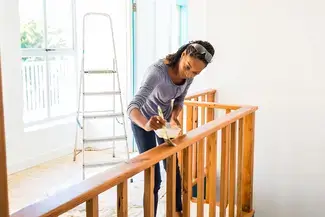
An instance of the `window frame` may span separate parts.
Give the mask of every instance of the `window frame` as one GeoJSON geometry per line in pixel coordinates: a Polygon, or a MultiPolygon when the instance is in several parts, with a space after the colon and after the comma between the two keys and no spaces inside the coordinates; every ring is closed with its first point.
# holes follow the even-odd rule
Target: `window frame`
{"type": "MultiPolygon", "coordinates": [[[[45,89],[46,96],[45,97],[45,103],[46,113],[45,117],[37,120],[25,120],[26,116],[25,109],[23,109],[23,120],[25,127],[30,127],[36,125],[46,124],[50,122],[60,120],[75,115],[75,111],[69,112],[66,114],[57,115],[53,115],[50,97],[50,88],[51,90],[50,80],[49,57],[53,57],[64,56],[72,57],[73,71],[75,80],[76,88],[78,83],[77,62],[78,58],[77,49],[77,40],[76,17],[76,0],[70,0],[71,6],[71,11],[72,43],[70,48],[48,48],[48,28],[47,23],[48,19],[47,6],[47,0],[42,0],[43,7],[42,8],[42,14],[44,34],[44,45],[40,48],[24,48],[20,47],[21,53],[21,58],[36,57],[40,57],[44,58],[46,69],[45,78],[46,82],[45,89]]],[[[27,102],[24,101],[24,107],[27,102]]],[[[76,97],[77,100],[77,94],[76,97]]]]}

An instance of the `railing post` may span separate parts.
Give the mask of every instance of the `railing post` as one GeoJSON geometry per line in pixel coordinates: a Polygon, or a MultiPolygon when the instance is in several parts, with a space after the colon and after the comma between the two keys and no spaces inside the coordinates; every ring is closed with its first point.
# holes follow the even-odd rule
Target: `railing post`
{"type": "MultiPolygon", "coordinates": [[[[192,147],[193,151],[193,158],[192,163],[193,161],[192,170],[192,178],[193,180],[197,178],[197,149],[198,143],[194,143],[192,147]]],[[[197,128],[198,126],[198,108],[199,107],[195,106],[193,108],[193,129],[197,128]]],[[[194,98],[194,101],[198,102],[198,98],[194,98]]]]}
{"type": "MultiPolygon", "coordinates": [[[[211,140],[208,140],[206,144],[205,152],[206,160],[206,166],[209,167],[210,157],[211,149],[211,145],[216,144],[216,141],[212,142],[214,141],[208,142],[211,140]]],[[[208,203],[209,199],[209,186],[210,180],[209,182],[210,176],[209,172],[207,169],[206,180],[206,200],[208,203]]],[[[209,122],[213,120],[214,118],[214,109],[212,108],[207,108],[207,121],[205,122],[209,122]]],[[[209,93],[207,96],[207,102],[214,102],[215,100],[215,93],[209,93]]]]}
{"type": "Polygon", "coordinates": [[[243,211],[248,212],[252,211],[253,199],[253,180],[254,158],[254,150],[255,118],[255,112],[254,112],[244,117],[244,135],[243,160],[242,187],[242,202],[243,208],[242,206],[243,211]]]}
{"type": "Polygon", "coordinates": [[[204,216],[204,142],[205,140],[203,138],[197,146],[197,216],[204,216]]]}
{"type": "Polygon", "coordinates": [[[98,196],[97,196],[93,198],[92,199],[87,201],[86,204],[86,216],[89,217],[97,217],[99,216],[98,203],[98,196]]]}
{"type": "MultiPolygon", "coordinates": [[[[179,121],[181,125],[181,134],[183,134],[184,128],[184,107],[186,106],[184,106],[179,115],[179,121]]],[[[180,151],[176,154],[178,154],[178,161],[180,172],[180,174],[183,174],[183,165],[182,167],[183,160],[182,151],[180,151]]]]}
{"type": "Polygon", "coordinates": [[[220,192],[220,217],[224,217],[228,201],[227,198],[228,193],[229,171],[228,172],[229,166],[229,146],[230,136],[229,138],[230,132],[230,124],[222,129],[222,138],[221,157],[221,173],[220,192]]]}
{"type": "Polygon", "coordinates": [[[190,204],[192,196],[192,174],[191,176],[192,168],[192,146],[190,146],[184,149],[183,150],[183,216],[185,217],[189,217],[190,215],[190,204]]]}
{"type": "Polygon", "coordinates": [[[6,146],[5,133],[4,118],[3,97],[2,80],[1,59],[1,52],[0,55],[0,199],[0,216],[6,217],[9,216],[8,194],[7,176],[6,155],[6,146]]]}
{"type": "Polygon", "coordinates": [[[144,216],[149,217],[154,217],[154,166],[152,166],[145,170],[145,175],[144,173],[145,178],[144,183],[144,216]]]}
{"type": "Polygon", "coordinates": [[[166,215],[168,217],[173,217],[175,216],[176,208],[176,154],[173,155],[167,158],[167,197],[166,215]]]}
{"type": "Polygon", "coordinates": [[[241,217],[242,215],[242,168],[243,156],[242,152],[243,148],[243,134],[244,122],[242,117],[239,121],[238,134],[238,155],[237,174],[237,213],[236,211],[237,217],[241,217]]]}
{"type": "Polygon", "coordinates": [[[208,172],[207,172],[209,176],[208,182],[208,186],[207,190],[209,197],[209,216],[211,217],[215,217],[216,213],[216,198],[217,172],[217,165],[216,167],[217,161],[217,132],[215,132],[208,136],[207,141],[209,148],[209,155],[208,172]]]}
{"type": "Polygon", "coordinates": [[[128,215],[128,199],[127,194],[128,196],[127,183],[128,183],[127,180],[124,180],[124,181],[119,184],[118,183],[117,190],[117,216],[120,217],[127,217],[128,215]]]}
{"type": "MultiPolygon", "coordinates": [[[[205,161],[204,163],[205,157],[205,150],[206,140],[205,138],[200,141],[200,142],[197,148],[197,198],[197,216],[204,216],[204,199],[205,193],[204,188],[205,168],[205,161]]],[[[206,112],[206,111],[205,107],[201,107],[201,125],[204,125],[206,117],[205,118],[206,112]]],[[[205,94],[204,96],[202,96],[200,101],[205,102],[206,100],[205,94]]]]}
{"type": "MultiPolygon", "coordinates": [[[[183,214],[185,217],[189,217],[190,215],[190,204],[192,196],[192,145],[190,145],[190,146],[184,149],[183,152],[183,181],[183,214]]],[[[187,106],[186,130],[187,132],[193,129],[193,107],[191,106],[187,106]]]]}
{"type": "Polygon", "coordinates": [[[236,179],[235,181],[236,175],[236,143],[237,139],[236,135],[237,129],[237,122],[233,122],[231,125],[231,131],[230,152],[230,156],[229,165],[230,169],[229,178],[229,192],[228,196],[229,204],[229,217],[234,217],[235,199],[235,193],[236,185],[235,187],[236,179]]]}

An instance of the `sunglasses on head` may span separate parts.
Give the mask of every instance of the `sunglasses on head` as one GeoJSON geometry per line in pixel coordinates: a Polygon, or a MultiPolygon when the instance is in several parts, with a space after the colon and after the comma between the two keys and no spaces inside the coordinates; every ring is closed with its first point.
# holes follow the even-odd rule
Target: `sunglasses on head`
{"type": "Polygon", "coordinates": [[[190,45],[195,48],[195,49],[198,53],[203,54],[205,55],[205,59],[209,64],[212,60],[212,55],[207,51],[205,47],[200,44],[194,43],[190,45]]]}

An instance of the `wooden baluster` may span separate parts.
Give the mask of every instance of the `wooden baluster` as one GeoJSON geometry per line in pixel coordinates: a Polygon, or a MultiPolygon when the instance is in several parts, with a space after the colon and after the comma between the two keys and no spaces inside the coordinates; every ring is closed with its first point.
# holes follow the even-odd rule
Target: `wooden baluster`
{"type": "Polygon", "coordinates": [[[238,134],[238,156],[237,175],[237,212],[237,217],[241,217],[242,215],[242,165],[243,157],[242,153],[243,147],[243,133],[244,123],[243,119],[240,119],[239,121],[238,134]]]}
{"type": "Polygon", "coordinates": [[[117,190],[117,216],[120,217],[127,217],[128,215],[128,203],[127,180],[124,180],[124,181],[119,184],[118,183],[117,190]]]}
{"type": "Polygon", "coordinates": [[[229,165],[230,169],[229,180],[230,178],[229,185],[229,195],[228,193],[229,201],[229,217],[234,217],[234,213],[235,193],[235,188],[236,168],[236,138],[237,122],[233,122],[231,125],[231,132],[230,151],[230,158],[229,165]]]}
{"type": "MultiPolygon", "coordinates": [[[[207,171],[207,167],[208,167],[206,159],[207,157],[207,138],[204,138],[202,141],[203,149],[202,147],[203,155],[203,181],[206,177],[207,171]]],[[[205,124],[206,123],[206,119],[207,113],[206,107],[201,107],[201,126],[205,124]]],[[[203,183],[203,197],[204,201],[206,201],[206,197],[208,189],[204,188],[204,185],[206,185],[207,183],[204,184],[204,182],[203,183]]],[[[207,100],[207,95],[202,95],[200,99],[201,102],[206,102],[207,100]]],[[[202,165],[198,165],[199,168],[202,165]]],[[[199,171],[198,172],[199,174],[199,171]]],[[[199,186],[198,187],[199,189],[199,186]]],[[[198,198],[199,200],[199,197],[198,198]]]]}
{"type": "MultiPolygon", "coordinates": [[[[205,107],[201,107],[201,125],[204,125],[206,122],[206,108],[205,107]]],[[[200,101],[203,102],[207,101],[206,100],[206,97],[204,96],[202,96],[200,101]]]]}
{"type": "MultiPolygon", "coordinates": [[[[192,147],[193,147],[193,158],[192,163],[193,161],[192,170],[192,178],[193,180],[197,178],[197,147],[198,143],[194,143],[192,147]]],[[[193,111],[193,129],[197,128],[198,126],[198,107],[196,106],[194,106],[193,111]]],[[[194,101],[198,101],[198,98],[194,98],[194,101]]]]}
{"type": "MultiPolygon", "coordinates": [[[[190,204],[192,196],[192,146],[189,146],[183,150],[183,201],[183,213],[184,217],[189,217],[190,215],[190,204]]],[[[187,106],[187,113],[186,128],[187,132],[191,130],[193,127],[193,107],[191,106],[187,106]]]]}
{"type": "MultiPolygon", "coordinates": [[[[203,153],[204,151],[203,158],[204,158],[203,161],[204,176],[205,178],[207,164],[206,163],[206,156],[207,150],[206,152],[207,148],[207,142],[206,137],[203,141],[203,153]]],[[[204,125],[206,122],[206,118],[207,112],[206,107],[201,107],[201,123],[199,124],[204,125]]],[[[206,95],[202,95],[204,96],[201,96],[201,101],[204,102],[206,101],[206,95]]]]}
{"type": "MultiPolygon", "coordinates": [[[[206,164],[207,168],[209,167],[209,162],[211,150],[211,145],[212,143],[207,141],[205,153],[206,157],[206,164]]],[[[210,175],[208,169],[207,169],[206,180],[206,200],[208,203],[209,199],[209,183],[210,183],[209,179],[210,175]]],[[[213,120],[214,118],[214,109],[210,108],[207,108],[207,117],[206,121],[207,123],[213,120]]],[[[207,96],[207,102],[214,102],[215,94],[216,93],[209,93],[207,96]]]]}
{"type": "Polygon", "coordinates": [[[252,196],[253,190],[253,177],[254,155],[254,143],[255,112],[251,114],[244,117],[244,141],[243,152],[242,185],[242,195],[243,211],[248,212],[252,211],[253,195],[252,196]]]}
{"type": "MultiPolygon", "coordinates": [[[[179,151],[177,157],[178,157],[178,161],[180,172],[180,174],[183,174],[183,168],[182,164],[183,160],[182,161],[183,156],[182,155],[182,151],[179,151]]],[[[184,117],[183,119],[184,113],[184,108],[183,108],[180,113],[179,116],[179,121],[181,125],[181,134],[183,134],[184,124],[184,117]]]]}
{"type": "Polygon", "coordinates": [[[149,217],[154,217],[154,166],[152,166],[145,170],[144,175],[144,216],[149,217]]]}
{"type": "MultiPolygon", "coordinates": [[[[206,113],[207,115],[206,111],[206,107],[201,107],[201,125],[204,125],[206,122],[206,113]]],[[[201,99],[202,102],[205,102],[206,101],[206,97],[204,96],[202,96],[201,99]]]]}
{"type": "Polygon", "coordinates": [[[206,140],[202,139],[198,145],[197,148],[197,216],[204,216],[204,141],[206,140]]]}
{"type": "MultiPolygon", "coordinates": [[[[197,174],[197,192],[198,190],[197,199],[197,216],[204,216],[204,197],[206,193],[205,192],[204,188],[205,168],[205,161],[206,139],[204,138],[205,139],[201,140],[197,150],[198,154],[197,174]]],[[[205,124],[206,112],[206,111],[205,107],[201,107],[201,123],[199,124],[203,125],[205,124]]],[[[206,102],[205,96],[202,96],[200,101],[204,102],[205,100],[206,102]]]]}
{"type": "Polygon", "coordinates": [[[216,194],[217,176],[216,172],[217,168],[216,162],[217,164],[217,132],[215,132],[208,136],[207,141],[209,148],[209,155],[208,172],[209,176],[208,183],[209,206],[209,216],[211,217],[215,217],[216,213],[216,194]]]}
{"type": "Polygon", "coordinates": [[[93,198],[92,199],[87,201],[86,204],[86,216],[89,217],[97,217],[99,216],[98,201],[98,196],[97,196],[93,198]]]}
{"type": "Polygon", "coordinates": [[[1,60],[1,54],[0,56],[0,199],[1,197],[0,204],[0,216],[6,217],[9,216],[8,194],[7,173],[6,150],[5,129],[4,124],[4,120],[3,99],[2,79],[1,60]]]}
{"type": "Polygon", "coordinates": [[[187,114],[186,127],[186,131],[188,132],[192,130],[193,128],[193,113],[194,111],[193,106],[187,106],[187,114]]]}
{"type": "Polygon", "coordinates": [[[192,168],[192,146],[189,146],[183,150],[183,216],[185,217],[189,217],[190,215],[190,204],[192,196],[192,174],[191,176],[192,168]]]}
{"type": "Polygon", "coordinates": [[[167,202],[166,211],[166,216],[169,217],[173,217],[175,216],[176,208],[176,155],[173,155],[167,158],[167,183],[166,204],[167,202]]]}
{"type": "Polygon", "coordinates": [[[228,166],[229,160],[228,156],[229,152],[229,142],[230,124],[222,129],[222,141],[221,160],[221,174],[220,193],[220,217],[224,217],[228,201],[227,202],[228,182],[228,166]]]}

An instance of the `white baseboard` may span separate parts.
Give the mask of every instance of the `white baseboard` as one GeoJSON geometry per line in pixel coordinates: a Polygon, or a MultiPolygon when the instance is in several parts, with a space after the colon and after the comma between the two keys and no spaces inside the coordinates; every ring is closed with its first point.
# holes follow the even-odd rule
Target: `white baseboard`
{"type": "Polygon", "coordinates": [[[43,153],[37,156],[32,157],[34,158],[29,158],[24,160],[7,166],[8,175],[21,171],[26,169],[43,163],[69,154],[73,152],[73,145],[66,145],[68,146],[64,146],[57,149],[51,150],[49,152],[43,153]]]}

